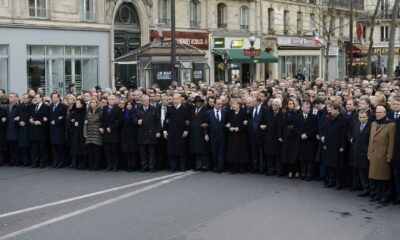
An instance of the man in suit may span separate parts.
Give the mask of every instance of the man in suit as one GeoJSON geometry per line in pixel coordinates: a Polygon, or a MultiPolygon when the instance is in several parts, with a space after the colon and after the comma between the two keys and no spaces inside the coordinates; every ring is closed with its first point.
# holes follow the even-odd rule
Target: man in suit
{"type": "Polygon", "coordinates": [[[17,119],[16,119],[18,114],[19,108],[18,98],[18,94],[14,93],[10,93],[9,96],[9,104],[7,110],[8,117],[7,124],[7,139],[8,151],[9,165],[12,166],[16,166],[20,164],[19,162],[18,151],[18,136],[19,136],[17,119]]]}
{"type": "Polygon", "coordinates": [[[396,198],[394,203],[396,204],[400,204],[400,146],[400,97],[396,97],[392,100],[391,105],[391,107],[392,111],[389,116],[395,123],[396,125],[396,141],[395,146],[397,146],[395,150],[393,162],[392,164],[394,180],[394,187],[396,198]]]}
{"type": "Polygon", "coordinates": [[[314,162],[316,151],[316,143],[317,125],[317,121],[316,116],[311,114],[311,104],[308,102],[303,102],[302,104],[301,113],[296,116],[294,120],[294,130],[296,134],[296,145],[298,145],[298,157],[301,167],[301,180],[312,181],[314,174],[314,162]]]}
{"type": "Polygon", "coordinates": [[[207,171],[209,167],[209,147],[208,145],[209,137],[207,129],[208,126],[207,121],[207,110],[204,104],[204,100],[199,96],[195,96],[194,101],[195,108],[191,110],[190,139],[190,151],[193,155],[195,160],[195,171],[203,170],[201,171],[207,171]]]}
{"type": "Polygon", "coordinates": [[[320,96],[312,102],[314,106],[317,110],[317,114],[316,114],[318,126],[318,130],[316,138],[317,138],[318,143],[316,159],[317,164],[319,167],[319,178],[324,181],[325,185],[328,185],[327,170],[323,163],[325,156],[325,152],[323,149],[323,147],[325,139],[324,134],[325,136],[327,125],[327,117],[328,113],[327,108],[324,102],[325,91],[321,91],[317,94],[321,95],[321,98],[320,96]]]}
{"type": "Polygon", "coordinates": [[[103,141],[105,153],[105,157],[107,162],[107,166],[106,171],[118,171],[119,157],[120,128],[122,123],[122,113],[121,109],[117,106],[117,100],[115,95],[109,95],[107,101],[108,99],[108,105],[104,107],[102,113],[101,118],[101,122],[99,130],[103,137],[103,141]]]}
{"type": "Polygon", "coordinates": [[[249,112],[250,118],[249,124],[250,124],[249,128],[250,134],[249,133],[250,138],[251,150],[252,167],[252,172],[255,173],[259,172],[260,173],[264,173],[265,169],[265,161],[263,151],[263,131],[259,127],[261,120],[265,117],[263,117],[265,113],[266,109],[262,104],[261,100],[258,96],[253,98],[252,107],[249,112]]]}
{"type": "Polygon", "coordinates": [[[226,115],[227,113],[225,109],[222,109],[223,103],[221,99],[215,99],[214,109],[208,110],[207,115],[208,122],[209,128],[209,137],[211,148],[211,153],[214,169],[217,173],[221,173],[223,171],[225,158],[225,152],[226,130],[225,126],[226,122],[226,115]]]}
{"type": "Polygon", "coordinates": [[[60,168],[64,166],[65,162],[64,163],[65,131],[66,108],[64,104],[60,103],[60,97],[59,93],[51,93],[51,99],[52,103],[50,106],[49,120],[50,124],[50,141],[52,152],[53,162],[52,166],[54,167],[60,168]]]}
{"type": "MultiPolygon", "coordinates": [[[[158,169],[162,169],[165,167],[167,159],[167,153],[166,155],[167,149],[167,142],[165,138],[161,137],[158,140],[156,147],[157,149],[157,167],[158,169]]],[[[160,117],[160,123],[161,129],[163,129],[167,112],[169,106],[170,96],[164,95],[161,98],[161,104],[158,106],[157,111],[160,117]]]]}
{"type": "Polygon", "coordinates": [[[34,98],[35,105],[32,109],[29,120],[30,126],[30,139],[32,144],[31,149],[32,167],[38,167],[43,168],[46,166],[47,158],[47,143],[48,137],[49,107],[43,103],[43,94],[36,94],[34,98]]]}
{"type": "Polygon", "coordinates": [[[163,130],[163,134],[167,141],[167,154],[170,162],[170,166],[172,171],[177,171],[179,166],[181,171],[186,171],[187,145],[187,138],[189,134],[190,116],[189,112],[186,106],[182,105],[182,99],[180,94],[177,93],[173,95],[173,105],[167,112],[163,130]]]}
{"type": "Polygon", "coordinates": [[[156,169],[156,146],[157,142],[161,135],[161,129],[160,116],[156,108],[156,107],[149,105],[149,96],[145,95],[142,95],[141,100],[141,106],[138,107],[136,112],[134,115],[134,122],[138,127],[138,142],[140,149],[142,171],[150,170],[150,172],[154,172],[156,169]]]}
{"type": "Polygon", "coordinates": [[[8,104],[5,102],[7,101],[5,97],[4,96],[0,96],[0,166],[2,166],[6,158],[7,144],[7,115],[8,115],[7,111],[4,107],[4,105],[8,104]]]}

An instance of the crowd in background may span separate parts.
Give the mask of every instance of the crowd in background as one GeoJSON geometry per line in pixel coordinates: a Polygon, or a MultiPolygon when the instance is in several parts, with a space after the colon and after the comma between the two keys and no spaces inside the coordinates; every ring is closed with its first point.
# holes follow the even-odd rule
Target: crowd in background
{"type": "Polygon", "coordinates": [[[299,179],[306,181],[321,180],[327,188],[343,189],[347,188],[380,203],[400,203],[400,81],[382,76],[376,79],[369,76],[364,79],[328,80],[317,79],[312,82],[295,79],[257,81],[245,87],[238,82],[229,84],[221,82],[210,85],[204,82],[179,84],[174,82],[165,90],[160,90],[157,85],[147,89],[127,89],[123,87],[117,90],[96,88],[77,94],[74,84],[70,86],[70,93],[64,96],[56,92],[44,97],[42,89],[32,89],[21,95],[0,90],[0,165],[25,166],[44,168],[49,165],[55,168],[70,167],[80,169],[113,171],[124,170],[156,171],[167,168],[172,171],[184,171],[188,170],[240,173],[247,172],[299,179]]]}

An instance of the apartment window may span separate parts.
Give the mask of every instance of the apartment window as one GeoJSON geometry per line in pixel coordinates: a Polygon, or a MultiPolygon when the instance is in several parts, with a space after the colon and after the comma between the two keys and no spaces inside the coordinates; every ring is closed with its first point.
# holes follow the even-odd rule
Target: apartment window
{"type": "Polygon", "coordinates": [[[217,22],[218,28],[226,28],[227,26],[226,22],[227,12],[227,6],[223,3],[219,3],[217,6],[217,22]]]}
{"type": "Polygon", "coordinates": [[[315,14],[311,13],[310,16],[310,31],[315,31],[317,28],[316,27],[315,14]]]}
{"type": "Polygon", "coordinates": [[[302,35],[303,31],[303,13],[301,12],[297,12],[297,33],[298,35],[302,35]]]}
{"type": "Polygon", "coordinates": [[[341,17],[339,19],[339,35],[342,37],[344,33],[344,19],[345,18],[341,17]]]}
{"type": "Polygon", "coordinates": [[[158,17],[159,17],[158,21],[159,23],[163,23],[166,25],[170,25],[170,17],[169,19],[170,13],[170,1],[168,0],[158,0],[158,17]]]}
{"type": "Polygon", "coordinates": [[[196,0],[191,0],[190,3],[190,27],[195,27],[195,28],[200,26],[200,3],[196,0]]]}
{"type": "Polygon", "coordinates": [[[27,62],[28,80],[27,78],[29,88],[36,88],[40,87],[44,90],[46,95],[50,94],[52,92],[57,91],[66,95],[68,86],[72,83],[76,84],[78,91],[91,89],[98,84],[98,46],[53,46],[31,45],[27,47],[27,53],[28,57],[27,62]]]}
{"type": "Polygon", "coordinates": [[[288,10],[284,10],[284,34],[289,34],[289,22],[290,24],[289,12],[288,10]]]}
{"type": "Polygon", "coordinates": [[[336,30],[336,19],[335,17],[331,17],[331,23],[330,21],[331,26],[329,26],[329,28],[331,32],[331,36],[335,36],[336,30]]]}
{"type": "Polygon", "coordinates": [[[248,30],[249,24],[249,8],[246,6],[242,6],[240,9],[240,28],[244,30],[248,30]]]}
{"type": "Polygon", "coordinates": [[[6,90],[7,92],[8,88],[8,67],[9,63],[8,62],[9,54],[8,45],[0,45],[0,88],[6,90]]]}
{"type": "Polygon", "coordinates": [[[391,12],[390,9],[390,1],[388,0],[382,0],[381,3],[380,10],[381,8],[381,16],[384,17],[390,17],[391,12]]]}
{"type": "Polygon", "coordinates": [[[95,1],[93,0],[81,0],[81,21],[95,21],[95,1]]]}
{"type": "Polygon", "coordinates": [[[389,41],[389,26],[381,26],[381,41],[384,42],[389,41]]]}
{"type": "Polygon", "coordinates": [[[47,8],[48,10],[47,0],[28,0],[29,16],[32,17],[42,18],[46,18],[48,17],[48,13],[47,8]]]}
{"type": "Polygon", "coordinates": [[[274,9],[270,8],[268,10],[268,32],[272,34],[274,33],[274,9]]]}

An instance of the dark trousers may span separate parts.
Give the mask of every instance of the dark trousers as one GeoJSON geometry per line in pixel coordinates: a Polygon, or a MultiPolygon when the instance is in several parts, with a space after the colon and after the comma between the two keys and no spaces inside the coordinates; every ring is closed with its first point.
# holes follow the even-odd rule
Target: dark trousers
{"type": "MultiPolygon", "coordinates": [[[[251,143],[251,157],[253,165],[253,170],[263,172],[265,169],[265,161],[263,152],[263,148],[256,139],[251,143]]],[[[252,136],[254,140],[257,136],[252,136]]]]}
{"type": "Polygon", "coordinates": [[[8,145],[7,143],[8,148],[8,152],[9,164],[12,165],[17,165],[19,164],[18,143],[17,141],[8,141],[8,145]]]}
{"type": "Polygon", "coordinates": [[[129,171],[133,171],[137,166],[137,152],[123,152],[122,155],[123,159],[126,163],[127,170],[129,171]]]}
{"type": "Polygon", "coordinates": [[[6,158],[6,151],[0,151],[0,166],[2,166],[6,158]]]}
{"type": "Polygon", "coordinates": [[[304,177],[309,178],[309,179],[313,178],[314,174],[314,162],[310,161],[302,161],[300,162],[301,166],[301,176],[304,177]]]}
{"type": "Polygon", "coordinates": [[[20,154],[20,159],[19,161],[25,166],[31,165],[29,164],[31,163],[30,148],[22,147],[21,147],[19,148],[18,149],[18,150],[20,154]]]}
{"type": "Polygon", "coordinates": [[[292,164],[287,164],[287,168],[288,172],[296,173],[299,172],[299,163],[290,163],[292,164]]]}
{"type": "Polygon", "coordinates": [[[181,171],[186,171],[186,158],[183,156],[169,156],[170,166],[172,171],[177,171],[178,169],[178,163],[181,171]]]}
{"type": "Polygon", "coordinates": [[[105,145],[104,143],[104,148],[105,156],[107,164],[107,169],[110,170],[112,169],[117,170],[119,165],[119,144],[117,143],[106,143],[105,145]]]}
{"type": "Polygon", "coordinates": [[[97,170],[100,168],[101,156],[101,147],[97,145],[93,144],[88,144],[87,147],[87,156],[89,169],[93,170],[97,170]]]}
{"type": "Polygon", "coordinates": [[[209,155],[205,154],[194,154],[195,162],[195,169],[198,170],[208,170],[209,166],[209,155]]]}
{"type": "Polygon", "coordinates": [[[60,166],[64,166],[65,162],[64,161],[64,153],[65,145],[57,144],[53,144],[51,145],[52,155],[52,163],[53,167],[60,166]]]}
{"type": "Polygon", "coordinates": [[[217,141],[213,141],[212,143],[211,141],[211,155],[213,164],[216,171],[222,171],[224,167],[225,155],[225,148],[223,143],[217,141]]]}
{"type": "Polygon", "coordinates": [[[32,165],[35,166],[41,166],[45,166],[47,162],[47,146],[46,142],[34,141],[32,142],[31,151],[32,165]]]}
{"type": "Polygon", "coordinates": [[[144,144],[140,146],[141,164],[142,170],[146,170],[150,169],[151,170],[155,170],[156,166],[156,145],[154,144],[144,144]]]}
{"type": "Polygon", "coordinates": [[[393,168],[394,185],[394,190],[396,195],[396,199],[400,199],[400,168],[393,168]]]}
{"type": "Polygon", "coordinates": [[[370,191],[370,181],[368,177],[368,169],[355,169],[358,170],[358,176],[359,178],[364,192],[369,193],[370,191]]]}
{"type": "Polygon", "coordinates": [[[318,143],[318,147],[316,157],[316,162],[319,163],[319,177],[321,178],[325,178],[328,173],[328,171],[326,167],[325,167],[323,163],[323,159],[325,158],[325,153],[326,155],[324,148],[323,150],[323,145],[320,141],[318,143]]]}
{"type": "Polygon", "coordinates": [[[158,169],[162,169],[166,167],[167,167],[167,143],[165,139],[163,138],[159,138],[156,146],[157,156],[157,161],[156,159],[157,167],[158,169]]]}
{"type": "Polygon", "coordinates": [[[374,197],[375,199],[384,200],[390,199],[391,193],[391,185],[390,181],[384,180],[375,180],[371,179],[371,197],[374,197]]]}
{"type": "Polygon", "coordinates": [[[276,174],[282,174],[282,172],[281,165],[279,160],[279,156],[277,156],[267,155],[266,157],[268,169],[267,173],[271,175],[276,174]]]}
{"type": "Polygon", "coordinates": [[[354,188],[358,188],[363,187],[364,190],[364,186],[361,185],[363,185],[361,181],[360,170],[360,169],[355,168],[351,168],[352,173],[350,178],[352,181],[352,187],[354,188]]]}
{"type": "Polygon", "coordinates": [[[343,187],[343,170],[338,168],[333,168],[329,167],[328,169],[327,167],[328,173],[329,185],[336,185],[342,187],[343,187]]]}

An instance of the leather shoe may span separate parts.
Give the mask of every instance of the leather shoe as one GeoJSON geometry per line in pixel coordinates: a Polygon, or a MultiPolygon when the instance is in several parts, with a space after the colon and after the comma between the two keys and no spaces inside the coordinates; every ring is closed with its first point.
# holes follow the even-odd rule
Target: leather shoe
{"type": "Polygon", "coordinates": [[[370,193],[368,192],[363,192],[357,195],[360,197],[366,197],[370,195],[370,193]]]}
{"type": "Polygon", "coordinates": [[[386,204],[390,203],[390,198],[383,198],[379,200],[378,203],[381,204],[386,204]]]}

